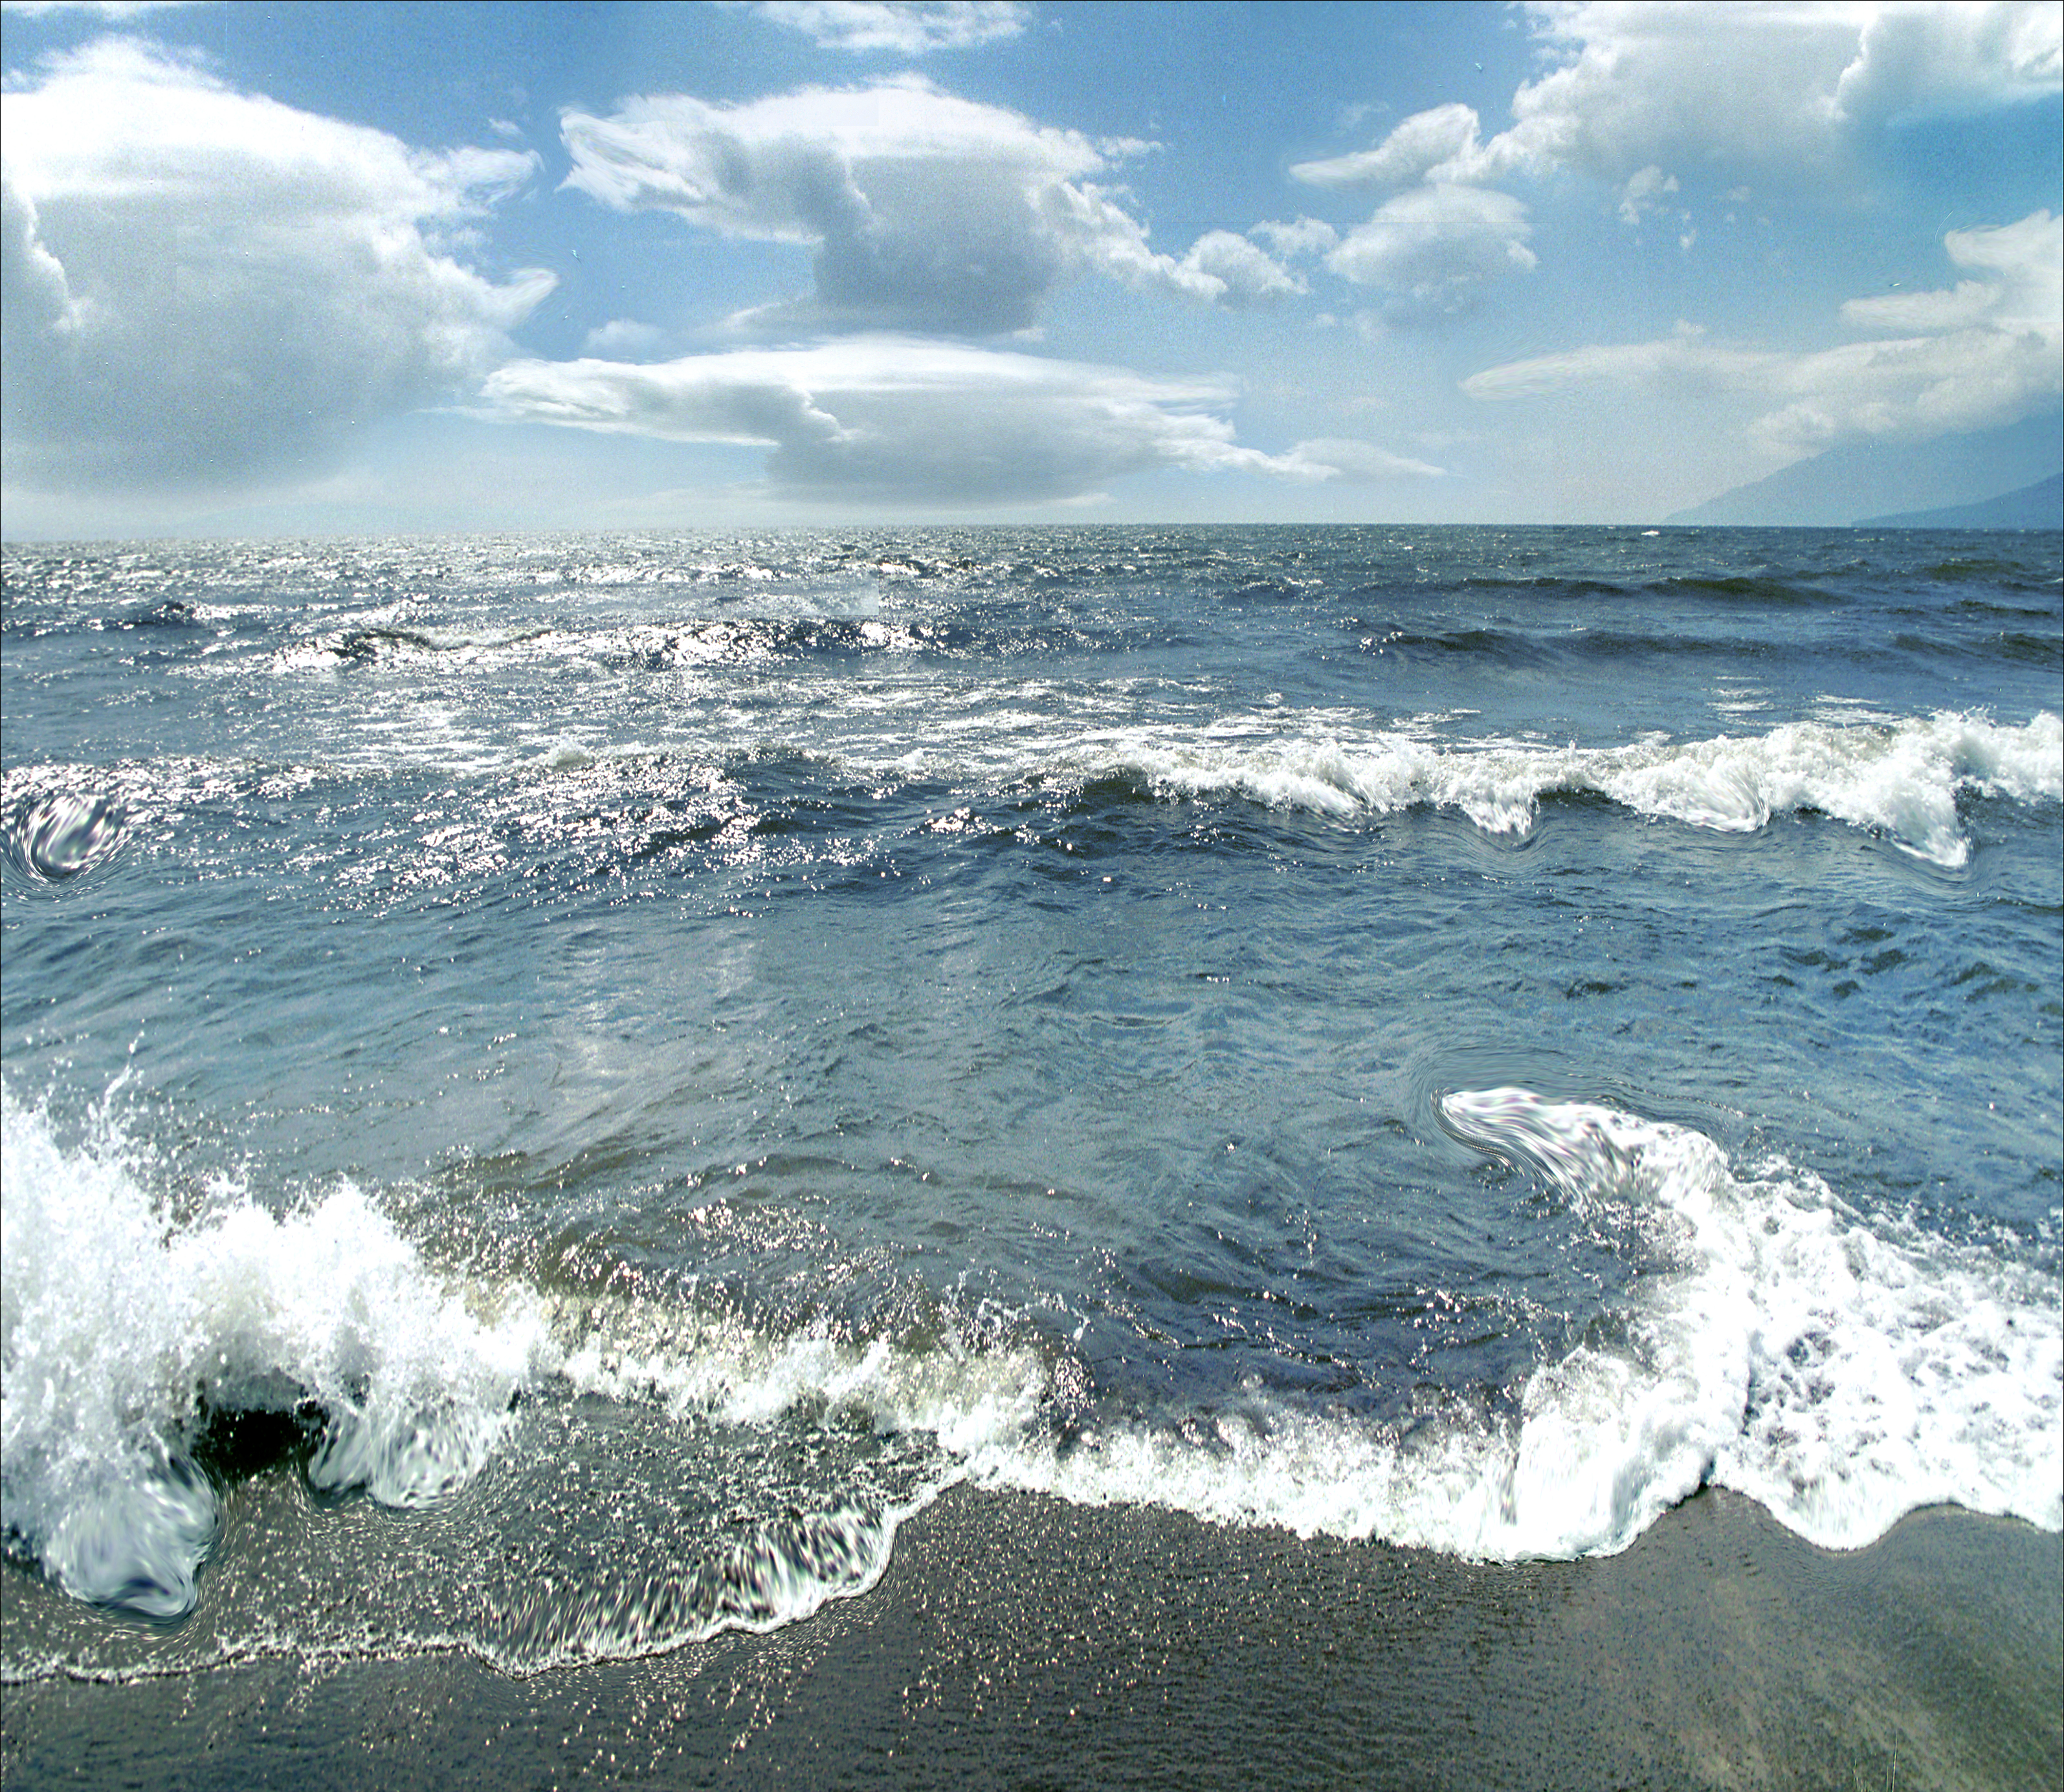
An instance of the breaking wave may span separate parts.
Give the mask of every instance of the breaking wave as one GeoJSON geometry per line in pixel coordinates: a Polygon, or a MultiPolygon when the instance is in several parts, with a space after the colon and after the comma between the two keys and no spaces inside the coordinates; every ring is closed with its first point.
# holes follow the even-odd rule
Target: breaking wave
{"type": "Polygon", "coordinates": [[[1080,743],[1062,756],[1069,768],[1133,775],[1171,798],[1236,795],[1264,804],[1339,816],[1393,812],[1421,805],[1455,810],[1491,833],[1522,833],[1532,826],[1544,796],[1593,793],[1641,815],[1727,832],[1755,832],[1782,814],[1816,811],[1881,833],[1908,853],[1953,869],[1968,862],[1971,846],[1958,824],[1957,797],[1966,791],[2033,802],[2064,798],[2064,726],[2047,712],[2019,727],[1949,713],[1889,724],[1797,722],[1761,734],[1685,742],[1654,738],[1615,748],[1556,748],[1512,743],[1444,747],[1414,735],[1326,736],[1177,743],[1143,735],[1080,743]]]}

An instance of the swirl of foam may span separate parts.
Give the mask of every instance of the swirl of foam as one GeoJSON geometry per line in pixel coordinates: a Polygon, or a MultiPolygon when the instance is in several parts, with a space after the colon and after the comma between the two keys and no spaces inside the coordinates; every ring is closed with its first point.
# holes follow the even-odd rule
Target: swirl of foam
{"type": "Polygon", "coordinates": [[[58,791],[33,796],[18,805],[4,824],[4,851],[7,864],[35,886],[65,884],[107,865],[120,849],[128,833],[127,815],[123,805],[111,797],[81,791],[58,791]]]}

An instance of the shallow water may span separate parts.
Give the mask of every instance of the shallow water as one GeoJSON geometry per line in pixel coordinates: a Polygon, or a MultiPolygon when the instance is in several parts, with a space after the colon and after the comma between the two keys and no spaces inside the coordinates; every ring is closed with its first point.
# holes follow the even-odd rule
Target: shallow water
{"type": "Polygon", "coordinates": [[[1852,1548],[1938,1500],[2063,1525],[2057,1268],[2064,1043],[2064,554],[2057,536],[1886,532],[1098,529],[10,548],[5,605],[5,1513],[11,1573],[71,1591],[10,1620],[0,1670],[123,1672],[268,1652],[463,1647],[517,1671],[782,1622],[873,1584],[901,1519],[958,1479],[1506,1560],[1616,1551],[1701,1484],[1735,1488],[1813,1542],[1852,1548]],[[296,1488],[318,1517],[264,1575],[215,1575],[210,1558],[263,1556],[276,1494],[296,1488]]]}

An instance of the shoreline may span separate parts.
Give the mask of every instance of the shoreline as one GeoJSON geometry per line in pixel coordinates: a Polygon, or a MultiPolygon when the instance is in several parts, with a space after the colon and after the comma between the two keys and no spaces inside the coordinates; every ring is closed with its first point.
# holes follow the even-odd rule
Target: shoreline
{"type": "Polygon", "coordinates": [[[251,1786],[670,1785],[1134,1786],[1997,1787],[2064,1782],[2064,1536],[1947,1507],[1914,1512],[1866,1549],[1837,1555],[1801,1541],[1748,1499],[1709,1488],[1666,1515],[1614,1557],[1490,1566],[1381,1545],[1216,1526],[1155,1507],[1079,1508],[1050,1497],[956,1488],[901,1526],[889,1566],[871,1590],[769,1633],[728,1633],[665,1655],[510,1678],[462,1653],[307,1661],[289,1655],[120,1684],[58,1677],[0,1688],[0,1781],[14,1789],[65,1782],[251,1786]]]}

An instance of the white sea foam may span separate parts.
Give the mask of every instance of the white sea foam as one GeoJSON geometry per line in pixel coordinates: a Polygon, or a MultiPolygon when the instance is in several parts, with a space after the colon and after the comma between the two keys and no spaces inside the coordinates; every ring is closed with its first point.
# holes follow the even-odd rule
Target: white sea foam
{"type": "Polygon", "coordinates": [[[1265,804],[1336,815],[1392,812],[1419,805],[1457,810],[1487,832],[1522,833],[1532,826],[1542,798],[1560,792],[1599,794],[1639,814],[1727,832],[1754,832],[1781,814],[1814,810],[1882,833],[1906,852],[1949,868],[1965,864],[1970,848],[1957,820],[1957,795],[1965,791],[2028,802],[2064,799],[2064,724],[2046,711],[2020,727],[1949,712],[1889,724],[1804,722],[1780,725],[1766,733],[1682,742],[1658,736],[1614,748],[1547,747],[1512,742],[1441,745],[1414,734],[1308,733],[1258,739],[1177,739],[1163,732],[1132,731],[1070,743],[1057,757],[1078,774],[1138,775],[1172,797],[1236,794],[1265,804]]]}
{"type": "Polygon", "coordinates": [[[1092,1504],[1155,1503],[1217,1521],[1389,1540],[1483,1560],[1572,1556],[1624,1548],[1662,1512],[1707,1482],[1739,1489],[1817,1544],[1858,1547],[1919,1505],[1948,1501],[2064,1530],[2064,1339],[2054,1285],[2017,1250],[1949,1242],[1907,1222],[1868,1220],[1812,1176],[1774,1162],[1744,1176],[1699,1132],[1507,1089],[1449,1096],[1441,1112],[1457,1138],[1541,1174],[1640,1266],[1612,1335],[1542,1363],[1502,1420],[1461,1405],[1401,1430],[1356,1415],[1236,1393],[1208,1414],[1101,1417],[1066,1348],[982,1319],[909,1343],[817,1328],[784,1336],[629,1299],[550,1327],[542,1300],[517,1293],[486,1317],[451,1291],[361,1194],[346,1187],[283,1218],[219,1187],[194,1219],[175,1222],[111,1130],[81,1147],[61,1146],[42,1111],[6,1094],[0,1512],[10,1539],[75,1596],[173,1617],[187,1609],[216,1527],[215,1492],[190,1460],[200,1408],[322,1412],[310,1480],[399,1506],[433,1500],[476,1472],[502,1436],[511,1399],[526,1387],[701,1415],[754,1432],[795,1424],[903,1441],[873,1464],[864,1496],[827,1484],[821,1512],[762,1524],[679,1584],[519,1588],[474,1642],[519,1668],[643,1650],[736,1625],[769,1629],[873,1584],[901,1521],[959,1478],[1092,1504]],[[1064,1437],[1054,1422],[1060,1407],[1083,1421],[1064,1437]]]}
{"type": "Polygon", "coordinates": [[[820,1403],[878,1432],[927,1433],[944,1452],[939,1474],[1093,1504],[1153,1503],[1221,1522],[1387,1540],[1484,1560],[1571,1556],[1623,1549],[1660,1513],[1710,1481],[1750,1494],[1796,1532],[1824,1547],[1857,1548],[1919,1506],[1945,1501],[2064,1530],[2064,1336],[2053,1287],[2010,1252],[1948,1242],[1905,1221],[1868,1221],[1813,1176],[1775,1162],[1745,1177],[1699,1132],[1507,1089],[1452,1095],[1442,1105],[1447,1126],[1477,1148],[1530,1166],[1616,1235],[1643,1265],[1618,1342],[1582,1344],[1534,1372],[1506,1423],[1470,1409],[1430,1415],[1408,1432],[1325,1411],[1239,1399],[1186,1424],[1128,1420],[1060,1439],[1046,1416],[1056,1376],[1073,1369],[1028,1347],[979,1349],[949,1339],[922,1352],[816,1332],[775,1340],[735,1324],[699,1331],[691,1348],[615,1328],[566,1357],[562,1370],[577,1391],[615,1398],[656,1397],[745,1425],[768,1424],[801,1403],[820,1403]]]}
{"type": "Polygon", "coordinates": [[[1126,1425],[1065,1452],[1044,1440],[1002,1440],[978,1452],[970,1465],[978,1479],[1095,1504],[1151,1500],[1217,1520],[1390,1540],[1485,1559],[1561,1557],[1623,1549],[1661,1512],[1709,1480],[1751,1495],[1797,1533],[1824,1547],[1860,1547],[1915,1508],[1944,1501],[2064,1530],[2064,1351],[2054,1285],[1982,1246],[1955,1246],[1907,1224],[1868,1224],[1814,1178],[1776,1163],[1744,1180],[1704,1135],[1595,1106],[1547,1103],[1522,1090],[1451,1095],[1443,1105],[1450,1127],[1482,1150],[1529,1164],[1655,1253],[1620,1345],[1582,1345],[1530,1377],[1514,1424],[1433,1420],[1406,1435],[1320,1413],[1258,1411],[1216,1421],[1215,1437],[1126,1425]]]}
{"type": "Polygon", "coordinates": [[[111,1127],[75,1150],[60,1146],[43,1111],[0,1089],[5,1204],[0,1222],[0,1527],[75,1596],[175,1617],[194,1603],[194,1577],[216,1530],[216,1496],[187,1456],[201,1412],[320,1411],[322,1431],[308,1469],[311,1482],[328,1491],[361,1488],[381,1503],[402,1507],[433,1500],[476,1471],[495,1445],[514,1392],[546,1365],[550,1349],[533,1303],[517,1299],[500,1317],[481,1317],[445,1287],[362,1194],[349,1186],[284,1218],[269,1214],[230,1186],[216,1187],[196,1220],[175,1223],[111,1127]]]}
{"type": "Polygon", "coordinates": [[[734,1629],[765,1633],[808,1617],[833,1600],[856,1597],[870,1589],[888,1568],[899,1524],[936,1497],[936,1485],[913,1500],[884,1509],[841,1504],[812,1515],[792,1513],[730,1541],[715,1555],[669,1573],[627,1583],[593,1580],[562,1589],[547,1580],[530,1581],[494,1613],[490,1633],[440,1639],[466,1649],[506,1673],[522,1676],[596,1661],[626,1659],[671,1650],[734,1629]]]}
{"type": "Polygon", "coordinates": [[[670,1339],[640,1338],[635,1321],[620,1320],[603,1337],[591,1339],[565,1356],[559,1370],[574,1391],[615,1398],[656,1397],[676,1407],[706,1411],[736,1425],[767,1424],[802,1403],[822,1404],[880,1433],[928,1433],[954,1459],[1024,1434],[1033,1424],[1049,1385],[1049,1370],[1038,1352],[1027,1347],[983,1348],[949,1330],[927,1349],[914,1350],[880,1339],[849,1341],[820,1327],[781,1338],[767,1337],[736,1321],[699,1327],[687,1349],[670,1339]]]}

